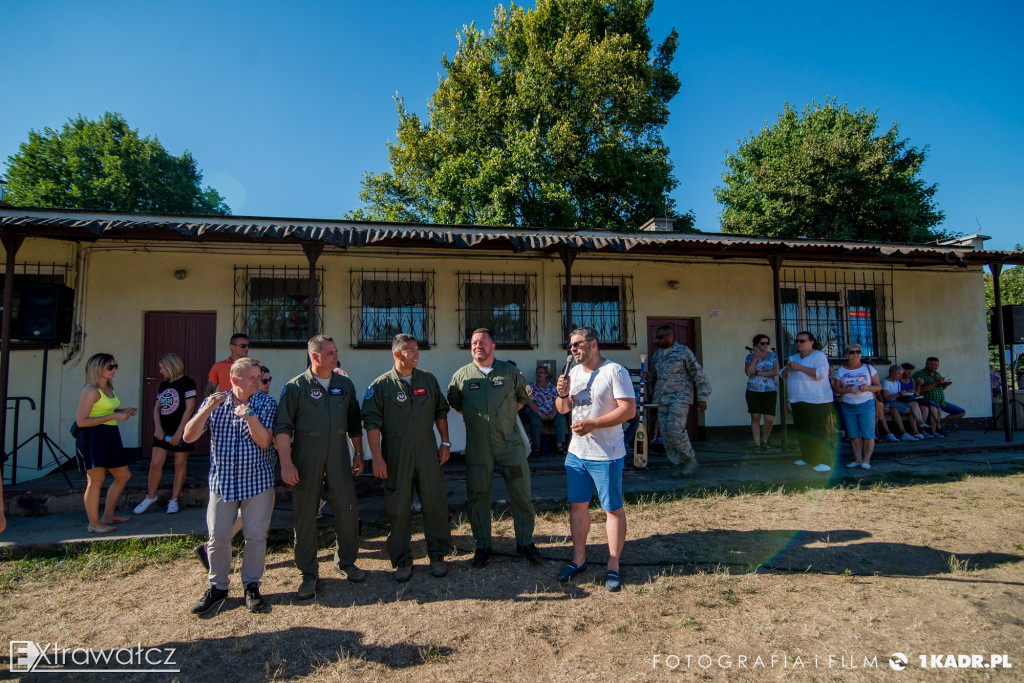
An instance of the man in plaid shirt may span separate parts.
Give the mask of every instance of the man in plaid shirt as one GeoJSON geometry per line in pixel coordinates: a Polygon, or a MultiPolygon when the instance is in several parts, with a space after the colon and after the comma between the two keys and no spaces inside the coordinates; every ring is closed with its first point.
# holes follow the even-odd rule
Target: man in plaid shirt
{"type": "Polygon", "coordinates": [[[190,443],[195,441],[209,428],[211,439],[209,480],[208,527],[209,586],[204,596],[190,610],[195,614],[203,615],[219,608],[227,597],[230,571],[232,527],[240,509],[245,542],[241,571],[247,609],[256,613],[267,606],[258,589],[265,565],[266,541],[274,504],[275,462],[272,431],[276,416],[277,404],[266,394],[261,393],[261,367],[258,361],[240,357],[230,368],[231,390],[211,394],[186,426],[184,440],[190,443]]]}

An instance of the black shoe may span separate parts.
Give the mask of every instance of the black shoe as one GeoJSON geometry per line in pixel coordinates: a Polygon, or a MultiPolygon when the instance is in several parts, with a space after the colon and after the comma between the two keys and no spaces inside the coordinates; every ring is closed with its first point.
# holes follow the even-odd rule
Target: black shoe
{"type": "Polygon", "coordinates": [[[316,595],[318,582],[316,578],[310,577],[304,577],[301,582],[296,594],[297,600],[307,600],[311,599],[316,595]]]}
{"type": "Polygon", "coordinates": [[[203,543],[195,547],[193,551],[197,558],[208,572],[210,568],[207,548],[207,544],[203,543]]]}
{"type": "Polygon", "coordinates": [[[474,555],[472,563],[473,568],[478,569],[483,569],[487,564],[492,551],[488,548],[478,548],[474,555]]]}
{"type": "Polygon", "coordinates": [[[517,545],[516,550],[517,554],[524,558],[533,565],[542,565],[543,559],[534,543],[530,544],[525,546],[517,545]]]}
{"type": "Polygon", "coordinates": [[[191,607],[191,613],[202,616],[214,610],[219,609],[225,600],[228,594],[227,590],[223,590],[210,586],[205,593],[203,597],[191,607]]]}
{"type": "Polygon", "coordinates": [[[250,583],[245,588],[244,595],[246,608],[251,612],[258,612],[267,607],[267,603],[261,595],[259,591],[259,586],[255,583],[250,583]]]}

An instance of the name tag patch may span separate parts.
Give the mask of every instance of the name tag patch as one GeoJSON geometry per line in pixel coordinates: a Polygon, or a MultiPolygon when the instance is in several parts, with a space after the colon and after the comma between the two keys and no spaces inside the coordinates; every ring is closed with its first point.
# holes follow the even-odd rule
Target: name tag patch
{"type": "Polygon", "coordinates": [[[339,387],[329,389],[329,394],[333,396],[337,396],[344,395],[344,389],[339,387]]]}
{"type": "Polygon", "coordinates": [[[478,390],[482,387],[481,386],[480,382],[470,382],[468,385],[468,389],[471,390],[478,390]]]}
{"type": "Polygon", "coordinates": [[[492,379],[492,385],[495,387],[503,386],[503,378],[496,378],[492,379]]]}
{"type": "Polygon", "coordinates": [[[413,395],[416,396],[423,396],[427,393],[426,389],[421,387],[422,388],[414,388],[413,391],[413,395]]]}

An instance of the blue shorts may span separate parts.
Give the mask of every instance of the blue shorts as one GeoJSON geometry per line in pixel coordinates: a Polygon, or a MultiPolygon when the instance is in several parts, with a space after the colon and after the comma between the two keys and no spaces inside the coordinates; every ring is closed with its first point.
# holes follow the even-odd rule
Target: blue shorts
{"type": "Polygon", "coordinates": [[[590,503],[595,485],[597,489],[601,508],[608,512],[615,512],[623,507],[622,479],[625,457],[610,461],[583,460],[568,452],[565,462],[567,479],[568,501],[572,503],[590,503]]]}
{"type": "Polygon", "coordinates": [[[856,438],[875,439],[875,424],[876,420],[875,401],[869,400],[858,404],[840,403],[844,426],[847,438],[856,438]]]}
{"type": "Polygon", "coordinates": [[[940,409],[950,415],[961,415],[965,413],[965,409],[958,406],[949,402],[948,401],[945,405],[940,407],[940,409]]]}

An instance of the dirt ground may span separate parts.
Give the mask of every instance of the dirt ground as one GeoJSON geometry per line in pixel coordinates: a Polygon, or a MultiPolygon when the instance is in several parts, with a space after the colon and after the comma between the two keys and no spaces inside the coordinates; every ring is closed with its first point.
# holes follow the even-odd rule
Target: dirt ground
{"type": "Polygon", "coordinates": [[[288,546],[279,544],[269,557],[262,591],[272,604],[270,613],[249,614],[243,604],[235,573],[229,599],[219,614],[200,620],[187,612],[206,586],[201,568],[191,555],[156,564],[117,567],[91,579],[51,572],[21,580],[0,593],[0,633],[5,639],[107,650],[124,647],[173,648],[177,674],[122,674],[125,680],[241,681],[272,680],[335,681],[528,681],[741,679],[746,680],[950,680],[1021,680],[1024,662],[1024,474],[892,487],[824,489],[645,500],[626,506],[629,529],[623,576],[627,583],[620,593],[605,592],[603,512],[593,508],[589,571],[571,584],[559,584],[555,575],[570,554],[565,511],[540,513],[536,541],[550,562],[535,568],[512,556],[511,523],[506,515],[495,520],[497,555],[483,571],[469,568],[469,525],[458,523],[449,577],[435,580],[426,571],[421,534],[416,545],[418,563],[411,583],[396,584],[383,551],[383,532],[371,526],[363,540],[359,564],[372,573],[364,584],[351,584],[334,572],[329,551],[321,551],[321,589],[314,603],[298,604],[293,597],[298,581],[288,546]],[[976,655],[976,669],[942,672],[932,665],[965,664],[957,655],[976,655]],[[893,653],[905,653],[908,661],[903,671],[892,669],[893,653]],[[993,655],[1004,655],[1013,668],[991,667],[993,655]]]}

